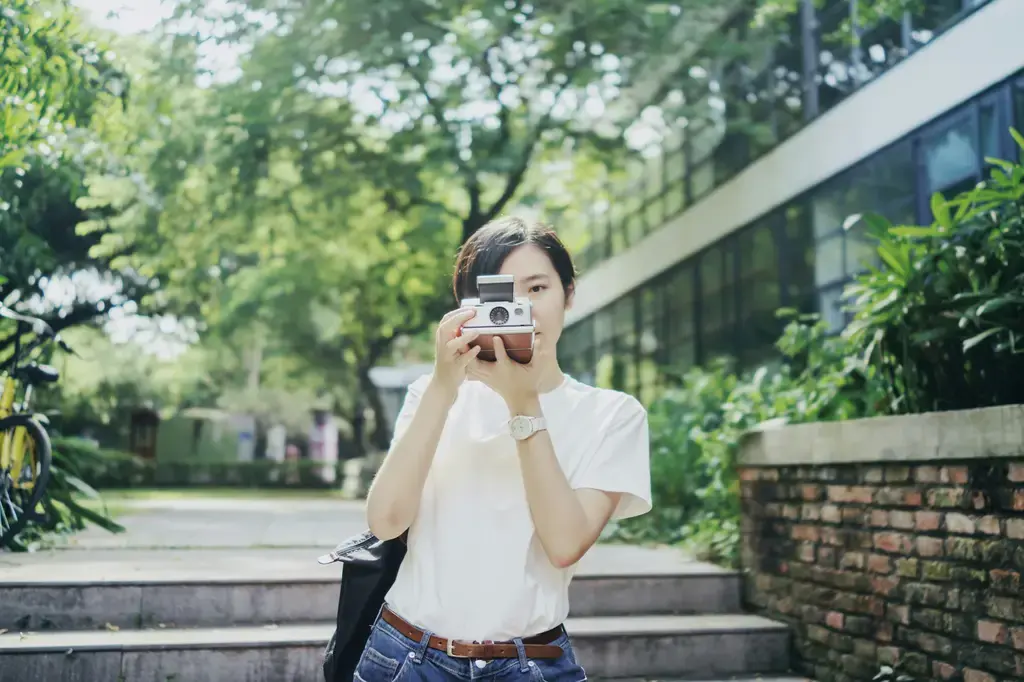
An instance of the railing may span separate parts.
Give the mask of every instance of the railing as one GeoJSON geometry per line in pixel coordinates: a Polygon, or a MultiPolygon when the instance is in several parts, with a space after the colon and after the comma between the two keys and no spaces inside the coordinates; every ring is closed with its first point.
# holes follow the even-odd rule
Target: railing
{"type": "MultiPolygon", "coordinates": [[[[780,35],[766,64],[751,76],[747,65],[735,61],[723,68],[717,85],[728,85],[730,75],[739,77],[740,110],[747,112],[740,126],[732,110],[726,110],[717,124],[708,121],[675,131],[683,141],[656,147],[628,185],[615,184],[608,189],[609,203],[595,207],[587,222],[592,226],[589,239],[576,258],[584,271],[622,252],[700,200],[815,119],[985,5],[996,0],[940,0],[930,3],[918,14],[905,13],[901,21],[888,19],[867,27],[856,26],[858,0],[833,0],[817,12],[811,0],[801,0],[805,6],[792,18],[788,34],[780,35]],[[835,32],[848,16],[856,34],[856,40],[839,41],[835,32]],[[716,126],[711,138],[719,138],[705,149],[693,150],[695,139],[716,126]]],[[[711,58],[709,50],[694,61],[711,58]]],[[[723,96],[720,104],[730,106],[723,96]]]]}

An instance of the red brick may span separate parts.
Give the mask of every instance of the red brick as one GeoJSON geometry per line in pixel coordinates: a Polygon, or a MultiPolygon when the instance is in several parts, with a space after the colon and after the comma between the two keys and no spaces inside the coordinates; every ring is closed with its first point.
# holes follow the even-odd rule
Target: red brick
{"type": "Polygon", "coordinates": [[[886,613],[888,621],[905,625],[909,624],[909,607],[905,605],[899,605],[889,604],[886,608],[886,613]]]}
{"type": "Polygon", "coordinates": [[[900,658],[900,650],[896,647],[878,647],[876,656],[878,663],[891,666],[896,664],[900,658]]]}
{"type": "Polygon", "coordinates": [[[998,517],[990,515],[980,518],[977,524],[978,530],[982,533],[990,535],[997,535],[1001,534],[1000,521],[998,517]]]}
{"type": "Polygon", "coordinates": [[[913,477],[916,482],[925,483],[935,483],[939,482],[939,470],[937,466],[927,465],[915,467],[913,477]]]}
{"type": "Polygon", "coordinates": [[[920,531],[933,531],[938,529],[941,523],[942,516],[939,512],[925,511],[915,511],[916,528],[920,531]]]}
{"type": "Polygon", "coordinates": [[[821,507],[817,504],[804,504],[801,513],[801,519],[807,521],[816,521],[820,520],[821,507]]]}
{"type": "Polygon", "coordinates": [[[752,468],[743,468],[739,470],[739,476],[741,481],[757,481],[759,478],[759,473],[758,469],[752,468]]]}
{"type": "Polygon", "coordinates": [[[838,506],[830,504],[826,504],[821,507],[821,520],[830,523],[839,523],[841,520],[841,512],[838,506]]]}
{"type": "Polygon", "coordinates": [[[911,541],[909,536],[901,533],[885,532],[887,533],[876,533],[874,536],[874,547],[881,550],[892,553],[908,554],[911,550],[911,541]]]}
{"type": "Polygon", "coordinates": [[[1009,593],[1020,593],[1022,582],[1020,574],[1014,571],[999,569],[994,569],[990,571],[990,575],[994,589],[998,591],[1009,593]]]}
{"type": "Polygon", "coordinates": [[[1008,477],[1011,482],[1024,482],[1024,463],[1011,463],[1009,466],[1008,477]]]}
{"type": "Polygon", "coordinates": [[[916,538],[916,545],[918,556],[927,557],[931,557],[942,556],[944,552],[944,545],[941,538],[925,537],[921,536],[916,538]]]}
{"type": "Polygon", "coordinates": [[[822,499],[824,491],[821,485],[806,484],[801,487],[801,496],[804,501],[816,501],[822,499]]]}
{"type": "Polygon", "coordinates": [[[940,469],[939,475],[941,482],[958,484],[962,485],[968,483],[968,470],[966,466],[945,466],[940,469]]]}
{"type": "Polygon", "coordinates": [[[791,533],[792,538],[796,540],[801,540],[815,542],[820,539],[820,532],[817,526],[802,524],[793,526],[791,533]]]}
{"type": "Polygon", "coordinates": [[[915,507],[923,506],[923,497],[921,491],[915,490],[905,492],[903,501],[906,506],[915,507]]]}
{"type": "Polygon", "coordinates": [[[878,509],[872,509],[870,515],[870,522],[871,526],[884,528],[889,526],[889,514],[887,511],[878,509]]]}
{"type": "Polygon", "coordinates": [[[853,569],[858,571],[863,570],[866,562],[865,559],[865,555],[861,552],[845,552],[841,555],[840,564],[840,568],[844,570],[853,569]]]}
{"type": "Polygon", "coordinates": [[[884,471],[881,467],[872,467],[864,472],[863,481],[867,483],[880,483],[883,481],[884,471]]]}
{"type": "Polygon", "coordinates": [[[1024,627],[1013,627],[1011,631],[1012,646],[1016,649],[1020,650],[1024,650],[1024,627]]]}
{"type": "Polygon", "coordinates": [[[873,500],[873,488],[866,486],[846,486],[830,485],[828,488],[828,499],[836,502],[845,503],[870,504],[873,500]]]}
{"type": "Polygon", "coordinates": [[[945,519],[945,524],[947,531],[951,533],[968,534],[975,534],[975,522],[969,517],[963,514],[957,513],[947,513],[945,519]]]}
{"type": "Polygon", "coordinates": [[[892,569],[891,560],[886,555],[871,554],[868,559],[868,570],[875,573],[887,574],[891,573],[892,569]]]}
{"type": "Polygon", "coordinates": [[[969,668],[965,668],[963,674],[964,682],[995,682],[995,678],[991,674],[981,671],[969,668]]]}
{"type": "Polygon", "coordinates": [[[1013,506],[1014,510],[1019,511],[1024,511],[1024,490],[1018,490],[1014,492],[1014,501],[1013,506]]]}
{"type": "Polygon", "coordinates": [[[1024,539],[1024,519],[1007,519],[1006,523],[1007,533],[1007,537],[1014,539],[1024,539]]]}
{"type": "Polygon", "coordinates": [[[814,563],[816,559],[815,545],[812,543],[802,543],[798,549],[798,557],[800,561],[807,563],[814,563]]]}
{"type": "Polygon", "coordinates": [[[826,616],[826,625],[837,630],[843,630],[845,619],[842,613],[834,611],[829,611],[826,616]]]}
{"type": "Polygon", "coordinates": [[[873,591],[877,594],[888,596],[899,586],[899,579],[885,576],[876,576],[871,579],[873,591]]]}
{"type": "Polygon", "coordinates": [[[792,504],[785,504],[782,511],[782,516],[787,519],[794,520],[798,520],[800,517],[800,510],[799,506],[792,504]]]}
{"type": "Polygon", "coordinates": [[[903,511],[895,510],[888,513],[891,527],[903,530],[909,530],[915,528],[915,521],[913,513],[909,511],[903,511]]]}
{"type": "Polygon", "coordinates": [[[838,529],[830,527],[822,527],[820,530],[821,540],[823,543],[835,546],[840,546],[844,544],[838,529]]]}
{"type": "Polygon", "coordinates": [[[958,671],[956,667],[947,663],[940,661],[933,661],[932,666],[932,671],[934,676],[939,679],[948,680],[954,677],[958,671]]]}
{"type": "Polygon", "coordinates": [[[980,641],[998,644],[1004,643],[1007,639],[1007,628],[1005,624],[999,622],[986,620],[979,620],[977,624],[977,637],[980,641]]]}
{"type": "Polygon", "coordinates": [[[884,622],[879,624],[875,639],[880,642],[891,642],[893,639],[894,628],[892,623],[884,622]]]}
{"type": "Polygon", "coordinates": [[[962,504],[964,496],[964,490],[955,488],[938,488],[928,491],[928,503],[930,507],[937,508],[949,508],[958,507],[962,504]]]}

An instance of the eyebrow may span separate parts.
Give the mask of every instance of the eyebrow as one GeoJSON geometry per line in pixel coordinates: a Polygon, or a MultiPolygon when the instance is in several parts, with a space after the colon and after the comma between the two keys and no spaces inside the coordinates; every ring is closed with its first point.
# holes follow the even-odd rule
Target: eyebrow
{"type": "Polygon", "coordinates": [[[540,273],[541,274],[533,274],[523,279],[524,283],[529,283],[549,279],[548,275],[540,273]]]}

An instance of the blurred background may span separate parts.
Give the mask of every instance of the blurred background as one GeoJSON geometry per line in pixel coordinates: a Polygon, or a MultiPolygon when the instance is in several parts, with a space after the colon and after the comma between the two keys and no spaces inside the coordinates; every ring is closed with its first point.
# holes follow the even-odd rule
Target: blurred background
{"type": "MultiPolygon", "coordinates": [[[[133,0],[6,0],[0,14],[3,63],[0,79],[0,303],[46,319],[79,353],[50,357],[63,378],[36,398],[61,435],[109,453],[88,472],[90,483],[106,486],[344,486],[357,495],[385,447],[406,385],[430,368],[432,324],[454,304],[447,287],[453,256],[462,241],[494,216],[514,212],[551,222],[577,255],[583,279],[559,352],[565,370],[582,381],[634,393],[650,407],[702,370],[720,378],[721,403],[744,372],[778,370],[813,337],[818,345],[837,342],[855,314],[842,306],[841,293],[864,269],[889,263],[869,233],[873,221],[926,226],[936,220],[934,195],[952,199],[988,176],[987,157],[1017,158],[1011,126],[1024,127],[1024,49],[1016,31],[1024,22],[1020,0],[563,0],[559,2],[412,0],[133,0]],[[789,328],[780,308],[805,325],[789,328]]],[[[0,357],[13,348],[14,328],[2,327],[0,357]]],[[[857,356],[831,345],[830,359],[857,356]]]]}

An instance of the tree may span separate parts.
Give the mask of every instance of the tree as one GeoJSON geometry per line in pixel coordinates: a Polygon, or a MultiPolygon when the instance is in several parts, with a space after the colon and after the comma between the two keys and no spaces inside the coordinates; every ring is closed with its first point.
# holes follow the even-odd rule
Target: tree
{"type": "MultiPolygon", "coordinates": [[[[123,106],[128,89],[124,74],[115,63],[116,57],[90,38],[67,3],[13,0],[0,11],[0,60],[5,64],[0,79],[0,170],[0,274],[6,280],[0,284],[0,302],[31,304],[57,331],[92,320],[133,297],[137,282],[110,271],[107,262],[88,253],[102,235],[78,236],[74,227],[87,216],[74,202],[84,192],[83,181],[87,168],[110,163],[102,143],[90,126],[111,107],[123,106]],[[57,281],[67,285],[65,297],[55,296],[57,281]]],[[[12,344],[15,334],[0,335],[0,354],[12,344]]]]}

